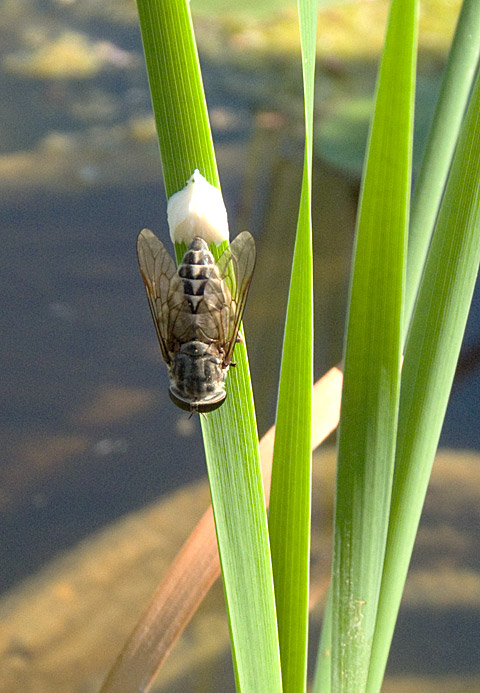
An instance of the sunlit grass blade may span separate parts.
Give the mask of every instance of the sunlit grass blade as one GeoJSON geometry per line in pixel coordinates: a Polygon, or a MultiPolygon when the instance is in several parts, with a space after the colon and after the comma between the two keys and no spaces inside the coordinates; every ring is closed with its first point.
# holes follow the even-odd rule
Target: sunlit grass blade
{"type": "Polygon", "coordinates": [[[313,107],[317,3],[313,0],[299,0],[299,11],[304,88],[305,126],[305,149],[302,188],[285,329],[276,422],[276,430],[270,499],[269,525],[281,656],[283,690],[290,693],[299,693],[306,688],[310,540],[311,490],[311,422],[313,371],[313,304],[311,192],[313,107]]]}
{"type": "Polygon", "coordinates": [[[471,90],[480,53],[480,2],[476,0],[464,0],[450,52],[434,117],[426,144],[422,164],[415,185],[411,208],[405,302],[405,331],[408,330],[432,233],[436,220],[462,121],[471,90]]]}
{"type": "Polygon", "coordinates": [[[361,693],[366,685],[371,643],[374,631],[387,531],[394,457],[400,381],[403,293],[410,189],[414,88],[417,34],[417,5],[415,0],[393,0],[377,84],[375,110],[370,133],[358,217],[346,336],[344,383],[338,445],[338,461],[332,580],[332,691],[361,693]]]}
{"type": "Polygon", "coordinates": [[[402,378],[397,449],[389,531],[378,617],[372,653],[369,689],[372,693],[379,691],[426,491],[450,392],[480,261],[480,79],[478,75],[460,137],[424,272],[410,332],[406,345],[402,378]]]}
{"type": "MultiPolygon", "coordinates": [[[[102,693],[122,693],[126,690],[149,690],[158,671],[213,583],[221,575],[212,510],[210,506],[185,542],[153,596],[151,602],[139,620],[114,664],[102,689],[102,693]]],[[[335,429],[339,421],[342,371],[334,366],[315,385],[313,391],[312,422],[312,450],[319,446],[335,429]]],[[[275,428],[273,425],[259,443],[265,496],[269,495],[275,428]]]]}
{"type": "MultiPolygon", "coordinates": [[[[245,343],[235,349],[236,368],[231,368],[227,384],[227,401],[222,407],[201,420],[225,590],[237,684],[238,689],[245,692],[262,690],[281,691],[279,651],[266,515],[259,463],[257,432],[245,343]]],[[[214,185],[219,185],[210,129],[188,1],[182,0],[137,0],[148,74],[160,146],[167,196],[181,189],[196,168],[214,185]]],[[[222,250],[213,248],[215,255],[222,250]]],[[[177,245],[177,259],[181,250],[177,245]]]]}
{"type": "MultiPolygon", "coordinates": [[[[229,621],[232,649],[238,690],[246,693],[266,690],[274,692],[282,690],[273,587],[263,491],[259,462],[256,426],[254,417],[249,415],[244,399],[233,398],[230,390],[230,400],[218,410],[216,417],[210,416],[202,425],[209,478],[229,621]]],[[[239,368],[239,358],[235,373],[239,391],[244,392],[250,384],[248,370],[239,368]]]]}
{"type": "Polygon", "coordinates": [[[210,183],[219,187],[219,182],[207,109],[189,6],[185,0],[138,0],[137,4],[149,84],[160,149],[167,198],[184,186],[196,167],[210,183]]]}

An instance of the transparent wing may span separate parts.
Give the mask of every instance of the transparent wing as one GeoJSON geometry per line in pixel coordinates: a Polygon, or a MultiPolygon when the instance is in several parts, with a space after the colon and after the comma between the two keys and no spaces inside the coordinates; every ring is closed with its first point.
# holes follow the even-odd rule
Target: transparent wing
{"type": "Polygon", "coordinates": [[[151,312],[164,360],[170,364],[173,348],[174,336],[171,330],[183,300],[182,283],[177,273],[176,265],[160,240],[149,229],[143,229],[138,236],[137,245],[137,253],[140,270],[145,286],[151,312]]]}
{"type": "Polygon", "coordinates": [[[217,261],[214,271],[205,288],[205,305],[210,310],[212,319],[215,319],[224,351],[224,367],[228,366],[231,362],[236,341],[255,265],[256,253],[254,240],[249,232],[242,232],[233,241],[217,261]]]}

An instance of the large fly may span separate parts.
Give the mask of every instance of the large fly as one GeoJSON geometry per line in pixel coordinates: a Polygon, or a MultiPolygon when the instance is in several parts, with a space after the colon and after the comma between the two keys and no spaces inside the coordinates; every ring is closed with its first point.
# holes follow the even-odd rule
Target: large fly
{"type": "Polygon", "coordinates": [[[225,380],[232,358],[255,264],[255,243],[250,233],[243,232],[237,236],[216,263],[205,241],[198,236],[193,239],[178,269],[162,243],[149,229],[140,231],[137,243],[138,260],[163,357],[167,365],[170,384],[169,393],[172,400],[178,407],[191,412],[206,413],[218,408],[226,398],[225,380]]]}

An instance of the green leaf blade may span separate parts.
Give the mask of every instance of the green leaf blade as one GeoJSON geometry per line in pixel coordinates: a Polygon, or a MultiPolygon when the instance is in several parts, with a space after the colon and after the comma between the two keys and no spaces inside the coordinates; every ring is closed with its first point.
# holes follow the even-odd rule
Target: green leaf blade
{"type": "MultiPolygon", "coordinates": [[[[256,438],[256,420],[246,416],[241,400],[231,395],[238,383],[231,383],[229,397],[231,401],[223,405],[214,416],[208,415],[207,420],[202,422],[209,478],[230,627],[233,656],[238,690],[250,692],[261,690],[282,691],[276,621],[271,618],[275,611],[275,606],[263,490],[257,448],[251,444],[256,438]],[[235,435],[229,434],[232,417],[235,421],[235,435]]],[[[248,372],[247,366],[240,366],[240,358],[236,357],[235,380],[242,380],[248,372]]]]}
{"type": "Polygon", "coordinates": [[[269,524],[281,655],[283,690],[289,693],[299,693],[306,689],[310,544],[311,492],[311,422],[313,371],[313,292],[311,194],[313,100],[317,4],[311,0],[299,1],[300,30],[303,62],[305,118],[305,153],[301,196],[286,320],[276,422],[276,430],[270,500],[269,524]]]}
{"type": "Polygon", "coordinates": [[[368,691],[377,692],[380,688],[417,529],[451,388],[480,261],[480,79],[477,72],[476,83],[458,145],[428,257],[405,351],[400,406],[397,449],[389,531],[378,617],[373,647],[368,691]]]}
{"type": "Polygon", "coordinates": [[[157,127],[167,198],[184,186],[196,167],[210,183],[219,187],[218,174],[213,149],[213,143],[208,116],[192,22],[188,4],[182,0],[163,0],[159,2],[151,0],[137,0],[142,37],[153,109],[157,127]]]}
{"type": "MultiPolygon", "coordinates": [[[[260,690],[280,692],[282,688],[275,606],[266,514],[259,463],[258,440],[246,348],[244,344],[237,344],[235,351],[236,368],[231,368],[227,380],[227,398],[224,404],[201,421],[228,612],[237,687],[243,693],[256,693],[260,690]]],[[[183,187],[196,168],[214,185],[219,186],[218,176],[188,1],[182,0],[138,0],[141,29],[153,106],[159,139],[166,190],[168,197],[183,187]]],[[[216,257],[225,248],[223,243],[219,248],[212,249],[216,257]]],[[[181,245],[176,245],[177,259],[182,250],[181,245]]]]}
{"type": "Polygon", "coordinates": [[[338,461],[332,590],[332,689],[355,693],[364,690],[367,678],[371,643],[374,631],[387,528],[395,445],[400,377],[403,293],[410,184],[414,86],[418,9],[415,0],[393,0],[377,86],[375,113],[371,129],[358,219],[346,338],[345,372],[338,446],[338,461]]]}
{"type": "Polygon", "coordinates": [[[421,167],[416,182],[412,200],[408,252],[405,310],[405,331],[410,324],[413,310],[429,245],[440,205],[467,103],[470,95],[480,53],[480,3],[476,0],[464,0],[460,13],[433,121],[430,130],[421,167]]]}

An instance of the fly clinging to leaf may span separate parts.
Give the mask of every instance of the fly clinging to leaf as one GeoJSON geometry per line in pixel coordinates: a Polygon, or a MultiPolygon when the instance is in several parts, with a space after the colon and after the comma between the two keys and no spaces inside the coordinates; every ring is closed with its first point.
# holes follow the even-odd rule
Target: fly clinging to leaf
{"type": "Polygon", "coordinates": [[[206,413],[220,407],[226,396],[224,385],[228,369],[232,362],[233,353],[255,264],[255,243],[250,233],[242,232],[233,241],[216,262],[205,241],[198,236],[193,239],[178,268],[160,240],[147,228],[139,234],[137,245],[138,260],[163,357],[167,365],[170,382],[169,395],[176,405],[190,412],[206,413]]]}

